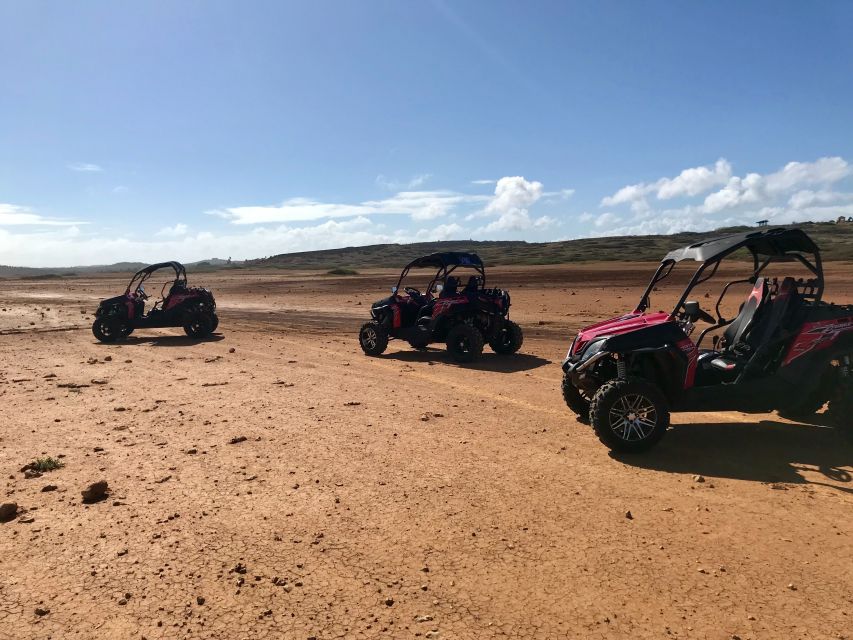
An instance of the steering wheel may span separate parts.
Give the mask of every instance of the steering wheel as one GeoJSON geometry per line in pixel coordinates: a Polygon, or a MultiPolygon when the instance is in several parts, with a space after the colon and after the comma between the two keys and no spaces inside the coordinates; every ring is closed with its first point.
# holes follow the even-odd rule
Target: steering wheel
{"type": "Polygon", "coordinates": [[[411,287],[404,287],[404,289],[405,293],[412,297],[420,298],[422,294],[420,292],[418,289],[411,287]]]}

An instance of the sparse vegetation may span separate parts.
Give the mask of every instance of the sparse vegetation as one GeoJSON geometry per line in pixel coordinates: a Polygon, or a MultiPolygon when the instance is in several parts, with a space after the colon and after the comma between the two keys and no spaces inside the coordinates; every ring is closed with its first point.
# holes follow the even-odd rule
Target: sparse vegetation
{"type": "Polygon", "coordinates": [[[331,269],[327,272],[327,275],[336,275],[343,276],[358,275],[358,271],[353,269],[340,267],[335,268],[331,269]]]}
{"type": "Polygon", "coordinates": [[[64,462],[56,458],[48,456],[49,457],[39,458],[28,465],[29,468],[35,471],[42,473],[58,469],[64,467],[64,462]]]}

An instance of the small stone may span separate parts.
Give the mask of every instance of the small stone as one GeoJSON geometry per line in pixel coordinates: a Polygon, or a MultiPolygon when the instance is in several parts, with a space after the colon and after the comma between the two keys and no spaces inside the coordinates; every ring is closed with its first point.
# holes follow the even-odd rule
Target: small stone
{"type": "Polygon", "coordinates": [[[187,450],[186,453],[190,455],[194,455],[197,454],[198,450],[195,448],[191,448],[187,450]]]}
{"type": "Polygon", "coordinates": [[[57,490],[57,485],[56,485],[49,484],[44,486],[41,490],[43,492],[51,492],[57,490]]]}
{"type": "Polygon", "coordinates": [[[24,479],[32,479],[41,477],[42,473],[37,471],[33,469],[26,469],[24,472],[24,479]]]}
{"type": "Polygon", "coordinates": [[[38,606],[35,610],[35,615],[40,616],[44,616],[50,613],[50,609],[39,607],[38,606]]]}
{"type": "Polygon", "coordinates": [[[394,602],[395,602],[393,598],[387,598],[384,602],[386,606],[390,607],[393,606],[394,602]]]}
{"type": "Polygon", "coordinates": [[[199,606],[204,605],[205,601],[205,598],[201,596],[196,597],[196,601],[199,606]]]}
{"type": "Polygon", "coordinates": [[[108,356],[110,355],[106,356],[105,355],[104,360],[103,358],[104,362],[111,362],[112,360],[112,356],[108,356]]]}
{"type": "Polygon", "coordinates": [[[6,522],[10,521],[15,518],[18,512],[18,507],[17,503],[12,502],[8,503],[3,503],[0,507],[0,522],[6,522]]]}
{"type": "Polygon", "coordinates": [[[235,353],[236,349],[234,347],[230,347],[228,352],[231,353],[235,353]]]}
{"type": "Polygon", "coordinates": [[[105,499],[108,495],[108,483],[104,480],[100,480],[90,485],[81,492],[83,503],[89,504],[98,502],[105,499]]]}
{"type": "Polygon", "coordinates": [[[798,590],[797,589],[796,585],[792,583],[789,583],[787,586],[788,589],[794,591],[798,590]]]}
{"type": "Polygon", "coordinates": [[[234,436],[229,442],[229,444],[236,444],[241,443],[247,440],[247,436],[234,436]]]}
{"type": "Polygon", "coordinates": [[[625,518],[631,520],[633,520],[633,516],[630,510],[625,512],[625,518]]]}
{"type": "Polygon", "coordinates": [[[699,475],[694,475],[693,477],[693,481],[697,483],[703,483],[705,482],[705,478],[703,476],[699,475]]]}
{"type": "Polygon", "coordinates": [[[421,415],[420,420],[423,421],[429,421],[430,419],[430,415],[425,413],[421,415]]]}
{"type": "Polygon", "coordinates": [[[121,606],[123,606],[127,604],[127,600],[123,598],[119,600],[118,603],[121,606]]]}

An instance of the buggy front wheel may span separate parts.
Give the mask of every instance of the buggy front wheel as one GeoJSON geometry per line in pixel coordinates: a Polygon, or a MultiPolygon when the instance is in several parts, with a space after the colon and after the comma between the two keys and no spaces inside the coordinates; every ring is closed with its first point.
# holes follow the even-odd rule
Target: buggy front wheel
{"type": "Polygon", "coordinates": [[[360,329],[359,334],[359,342],[364,353],[370,356],[377,356],[383,353],[387,347],[389,337],[385,328],[378,322],[374,320],[364,323],[360,329]]]}
{"type": "Polygon", "coordinates": [[[111,343],[130,334],[117,320],[105,318],[97,318],[92,325],[92,331],[95,338],[102,343],[111,343]]]}
{"type": "Polygon", "coordinates": [[[669,409],[665,396],[654,384],[638,378],[610,380],[600,387],[592,399],[590,407],[590,420],[598,438],[612,450],[623,452],[637,452],[647,450],[656,444],[664,435],[669,425],[669,409]]]}
{"type": "Polygon", "coordinates": [[[517,323],[507,320],[504,323],[501,329],[489,342],[491,349],[498,354],[512,354],[518,351],[522,345],[523,341],[523,334],[521,328],[517,323]]]}
{"type": "Polygon", "coordinates": [[[194,339],[202,339],[207,337],[212,333],[213,321],[210,315],[203,313],[196,312],[191,314],[188,319],[183,328],[187,336],[194,339]]]}

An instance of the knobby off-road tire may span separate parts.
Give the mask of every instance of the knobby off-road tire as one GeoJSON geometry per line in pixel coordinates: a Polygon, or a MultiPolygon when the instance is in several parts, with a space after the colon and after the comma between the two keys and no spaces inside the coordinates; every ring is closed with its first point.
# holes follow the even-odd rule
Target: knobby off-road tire
{"type": "Polygon", "coordinates": [[[359,342],[364,353],[370,356],[377,356],[383,353],[387,347],[389,337],[385,328],[378,321],[370,321],[363,324],[359,332],[359,342]]]}
{"type": "Polygon", "coordinates": [[[460,323],[453,327],[449,332],[446,339],[447,351],[457,362],[466,363],[473,362],[481,356],[484,345],[484,338],[481,332],[476,328],[468,324],[460,323]]]}
{"type": "MultiPolygon", "coordinates": [[[[841,374],[840,367],[836,377],[836,384],[828,405],[826,414],[832,426],[846,432],[847,436],[853,439],[853,372],[848,372],[846,376],[841,374]]],[[[853,354],[849,357],[853,358],[853,354]]]]}
{"type": "Polygon", "coordinates": [[[522,345],[523,341],[523,332],[519,325],[511,321],[505,321],[501,331],[493,338],[489,342],[490,347],[495,353],[502,354],[512,354],[518,351],[522,345]]]}
{"type": "Polygon", "coordinates": [[[202,339],[207,337],[212,333],[213,321],[212,316],[207,313],[197,311],[191,313],[184,325],[184,330],[187,336],[194,339],[202,339]]]}
{"type": "Polygon", "coordinates": [[[92,331],[95,338],[103,343],[112,343],[130,334],[120,322],[114,319],[104,318],[96,318],[92,326],[92,331]]]}
{"type": "Polygon", "coordinates": [[[219,319],[217,314],[213,312],[212,317],[212,321],[211,332],[215,332],[217,328],[219,323],[219,319]]]}
{"type": "Polygon", "coordinates": [[[562,383],[562,392],[564,400],[569,409],[576,414],[581,421],[589,423],[590,403],[590,399],[572,383],[569,375],[564,375],[562,383]]]}
{"type": "Polygon", "coordinates": [[[836,367],[828,366],[821,376],[821,380],[813,391],[803,398],[794,401],[786,407],[776,410],[781,417],[792,420],[812,420],[816,418],[816,414],[828,401],[832,400],[838,383],[839,375],[836,367]]]}
{"type": "Polygon", "coordinates": [[[647,450],[659,442],[668,428],[670,419],[668,403],[664,395],[654,384],[638,378],[629,378],[610,381],[601,386],[593,397],[590,407],[590,421],[600,441],[614,451],[625,452],[637,452],[647,450]]]}

